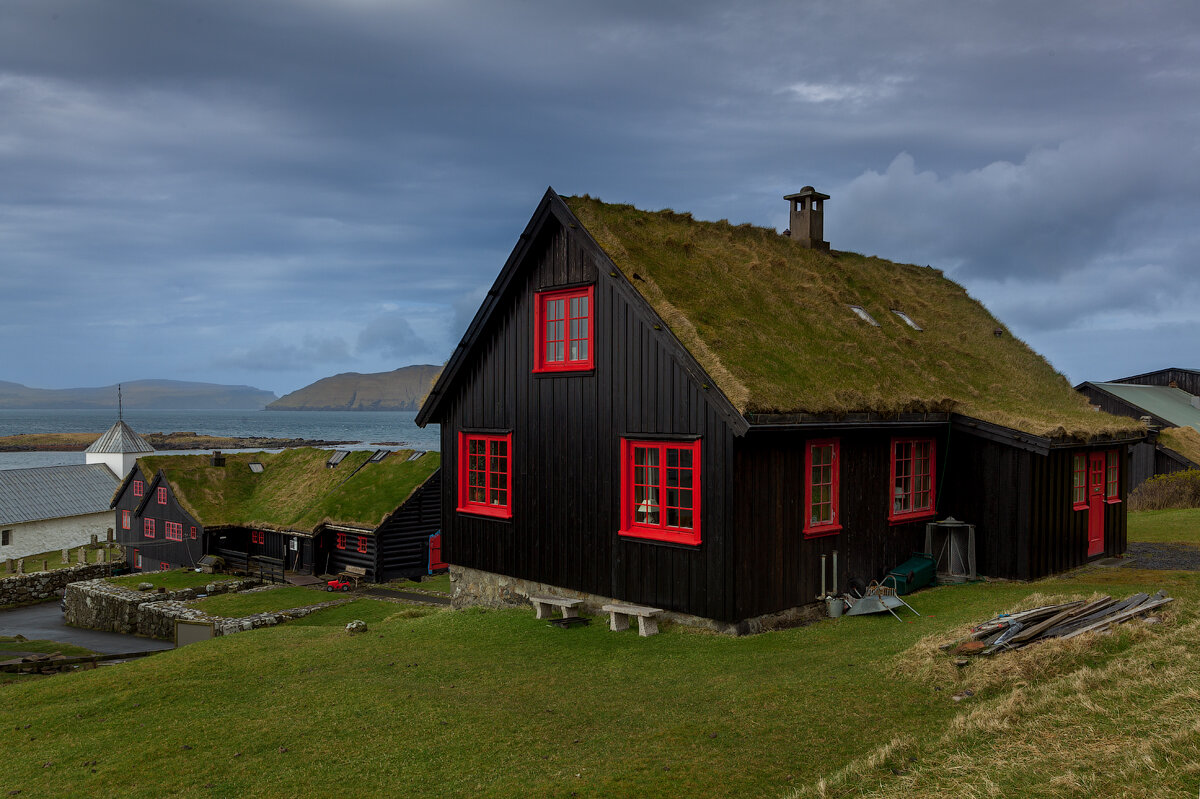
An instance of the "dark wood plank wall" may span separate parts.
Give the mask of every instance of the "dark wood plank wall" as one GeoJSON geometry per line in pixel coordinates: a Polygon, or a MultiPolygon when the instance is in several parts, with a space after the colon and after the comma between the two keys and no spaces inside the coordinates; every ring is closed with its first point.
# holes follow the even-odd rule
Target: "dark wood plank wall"
{"type": "Polygon", "coordinates": [[[803,432],[752,432],[735,443],[734,551],[737,568],[737,617],[746,618],[813,602],[821,586],[821,554],[827,555],[827,589],[832,589],[832,551],[838,550],[838,591],[846,591],[852,579],[863,584],[880,578],[924,546],[924,522],[889,524],[891,438],[899,436],[935,437],[937,444],[938,486],[942,486],[950,470],[944,469],[945,427],[938,429],[846,431],[819,429],[803,432]],[[811,539],[804,539],[804,449],[806,440],[831,437],[840,439],[840,513],[843,529],[837,534],[811,539]]]}
{"type": "Polygon", "coordinates": [[[956,431],[949,436],[944,485],[946,489],[939,503],[939,518],[950,516],[976,526],[976,566],[978,573],[992,577],[1023,578],[1031,544],[1028,525],[1033,499],[1029,475],[1034,453],[956,431]]]}
{"type": "MultiPolygon", "coordinates": [[[[1049,455],[1033,457],[1029,471],[1033,498],[1029,526],[1030,547],[1026,563],[1017,576],[1022,579],[1035,579],[1079,566],[1087,561],[1088,510],[1074,510],[1072,499],[1073,471],[1073,454],[1092,450],[1082,449],[1053,450],[1049,455]]],[[[1122,502],[1105,505],[1105,556],[1122,554],[1127,546],[1126,502],[1132,460],[1127,448],[1121,447],[1123,453],[1119,493],[1122,502]]]]}
{"type": "MultiPolygon", "coordinates": [[[[1143,482],[1158,473],[1159,461],[1156,444],[1144,441],[1133,445],[1130,463],[1129,485],[1132,491],[1143,482]]],[[[1168,458],[1162,458],[1163,461],[1175,462],[1168,458]]],[[[1164,462],[1163,467],[1168,465],[1164,462]]]]}
{"type": "Polygon", "coordinates": [[[153,478],[147,479],[139,467],[135,467],[137,474],[133,479],[143,481],[150,497],[140,516],[135,511],[143,498],[133,496],[133,480],[129,481],[117,502],[114,531],[117,539],[126,549],[126,563],[132,567],[134,563],[134,549],[138,550],[143,560],[142,571],[156,571],[164,561],[172,568],[196,566],[204,551],[205,532],[203,526],[180,506],[167,482],[161,483],[168,488],[166,505],[158,504],[153,478]],[[182,524],[183,541],[166,539],[166,525],[168,521],[182,524]],[[147,517],[155,521],[155,537],[151,539],[144,536],[144,521],[147,517]],[[131,525],[129,531],[121,527],[122,510],[131,510],[131,525]],[[190,539],[190,529],[193,525],[197,531],[197,539],[190,539]]]}
{"type": "Polygon", "coordinates": [[[732,553],[727,550],[728,509],[724,501],[732,481],[731,432],[676,356],[622,277],[600,270],[587,243],[550,221],[530,250],[529,257],[456,382],[456,394],[447,397],[442,425],[443,491],[443,556],[450,563],[722,620],[733,619],[732,553]],[[619,521],[619,454],[622,435],[687,434],[702,436],[701,479],[704,487],[701,514],[702,544],[692,548],[617,537],[619,521]],[[533,375],[533,292],[545,288],[595,282],[595,370],[587,375],[533,375]],[[457,432],[463,428],[513,431],[513,519],[497,521],[456,512],[457,432]]]}
{"type": "MultiPolygon", "coordinates": [[[[1166,452],[1160,447],[1155,449],[1154,456],[1154,474],[1169,474],[1181,471],[1185,471],[1195,468],[1181,456],[1173,452],[1166,452]]],[[[1137,484],[1130,484],[1135,487],[1137,484]]]]}
{"type": "Polygon", "coordinates": [[[349,565],[366,569],[367,580],[378,581],[377,560],[377,542],[375,536],[369,532],[358,533],[346,532],[346,543],[344,549],[337,549],[336,544],[337,531],[328,530],[321,533],[324,556],[321,566],[322,573],[336,574],[345,570],[349,565]],[[359,541],[366,541],[366,552],[358,552],[359,541]]]}
{"type": "Polygon", "coordinates": [[[1129,384],[1167,386],[1173,381],[1177,383],[1178,387],[1187,392],[1194,395],[1200,395],[1200,371],[1180,369],[1166,369],[1113,382],[1119,382],[1129,384]]]}
{"type": "Polygon", "coordinates": [[[377,567],[380,581],[428,574],[428,539],[441,528],[442,511],[441,498],[442,477],[440,468],[395,512],[389,516],[377,530],[378,554],[377,567]]]}

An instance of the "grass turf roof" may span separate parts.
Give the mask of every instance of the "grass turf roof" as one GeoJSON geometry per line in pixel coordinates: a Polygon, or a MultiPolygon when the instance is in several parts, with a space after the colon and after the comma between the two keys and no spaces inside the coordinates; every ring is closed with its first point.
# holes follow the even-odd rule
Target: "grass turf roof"
{"type": "Polygon", "coordinates": [[[610,205],[586,196],[563,198],[575,216],[743,414],[778,413],[844,414],[858,412],[954,412],[1040,436],[1083,439],[1141,432],[1140,422],[1092,410],[1063,376],[939,270],[845,252],[808,250],[773,230],[723,221],[706,223],[672,211],[646,212],[629,205],[610,205]],[[849,306],[860,305],[880,323],[873,327],[855,315],[849,306]],[[892,312],[900,309],[925,330],[918,333],[892,312]]]}
{"type": "Polygon", "coordinates": [[[313,532],[323,521],[372,529],[400,505],[440,466],[440,453],[429,452],[414,461],[407,461],[411,450],[398,450],[381,462],[362,465],[371,457],[372,451],[353,451],[333,470],[324,466],[332,452],[324,449],[300,448],[274,453],[227,453],[225,467],[212,467],[209,455],[170,455],[142,457],[138,462],[150,478],[163,468],[181,505],[206,526],[232,525],[313,532]],[[264,465],[263,473],[252,473],[247,465],[254,460],[264,465]]]}
{"type": "Polygon", "coordinates": [[[1191,427],[1183,427],[1179,428],[1164,428],[1159,433],[1159,443],[1168,448],[1177,452],[1194,463],[1200,464],[1200,433],[1191,427]]]}

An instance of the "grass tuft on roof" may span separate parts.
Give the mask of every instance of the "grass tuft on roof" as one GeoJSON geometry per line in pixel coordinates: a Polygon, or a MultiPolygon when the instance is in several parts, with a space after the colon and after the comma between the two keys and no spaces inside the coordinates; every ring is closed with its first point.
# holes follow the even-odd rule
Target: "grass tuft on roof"
{"type": "Polygon", "coordinates": [[[646,212],[629,205],[608,204],[586,196],[562,198],[585,228],[742,413],[812,414],[954,412],[1041,436],[1087,440],[1097,436],[1136,434],[1143,429],[1137,421],[1094,411],[1063,376],[939,270],[845,252],[812,251],[768,228],[701,221],[670,211],[646,212]],[[880,323],[871,327],[849,308],[860,305],[880,323]],[[923,331],[911,329],[892,309],[906,313],[923,331]]]}
{"type": "Polygon", "coordinates": [[[1176,428],[1167,428],[1160,430],[1158,438],[1160,444],[1182,455],[1193,463],[1200,464],[1200,431],[1188,426],[1176,428]]]}
{"type": "Polygon", "coordinates": [[[206,526],[228,525],[313,532],[323,521],[372,529],[401,504],[440,466],[440,454],[432,451],[413,461],[406,461],[412,450],[398,450],[379,463],[367,463],[372,451],[351,451],[334,470],[325,467],[331,451],[311,448],[295,448],[276,453],[261,452],[227,453],[225,467],[211,467],[209,455],[178,455],[146,456],[138,461],[151,477],[163,468],[182,506],[206,526]],[[253,473],[248,466],[252,460],[264,464],[262,473],[253,473]]]}

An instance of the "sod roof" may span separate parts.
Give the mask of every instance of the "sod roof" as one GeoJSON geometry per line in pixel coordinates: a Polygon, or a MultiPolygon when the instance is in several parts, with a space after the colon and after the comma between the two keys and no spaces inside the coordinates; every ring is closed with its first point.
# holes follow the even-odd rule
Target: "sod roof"
{"type": "Polygon", "coordinates": [[[642,211],[629,205],[606,204],[587,196],[562,198],[593,238],[743,415],[953,412],[1040,436],[1087,440],[1097,436],[1138,434],[1143,429],[1138,421],[1094,411],[1063,376],[939,270],[845,252],[812,251],[768,228],[694,220],[690,214],[642,211]],[[850,308],[859,305],[879,323],[871,326],[850,308]],[[901,311],[923,329],[915,330],[892,311],[901,311]]]}
{"type": "Polygon", "coordinates": [[[372,451],[351,451],[334,470],[326,467],[331,450],[298,448],[275,453],[227,453],[225,467],[212,467],[209,455],[174,455],[148,456],[138,460],[145,474],[152,476],[162,469],[182,507],[207,527],[231,525],[313,533],[323,522],[373,530],[440,467],[440,454],[430,451],[413,461],[407,460],[412,451],[399,449],[378,463],[368,463],[372,451]],[[254,460],[264,465],[262,473],[253,473],[248,466],[254,460]]]}
{"type": "Polygon", "coordinates": [[[1195,428],[1194,427],[1166,428],[1159,431],[1159,443],[1168,448],[1182,455],[1193,463],[1200,465],[1200,433],[1195,428]]]}

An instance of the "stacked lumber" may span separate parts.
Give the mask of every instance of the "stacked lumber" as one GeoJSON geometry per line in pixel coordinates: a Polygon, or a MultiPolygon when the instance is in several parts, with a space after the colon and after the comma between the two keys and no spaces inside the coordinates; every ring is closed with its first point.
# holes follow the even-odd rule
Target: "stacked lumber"
{"type": "Polygon", "coordinates": [[[954,649],[956,653],[989,655],[1001,651],[1020,648],[1036,642],[1053,638],[1068,639],[1087,632],[1104,630],[1114,625],[1145,614],[1172,601],[1165,591],[1161,590],[1152,596],[1145,593],[1135,593],[1120,601],[1108,596],[1089,601],[1080,600],[1054,605],[1049,605],[1011,614],[1000,614],[974,627],[966,638],[944,645],[943,649],[954,649]]]}

